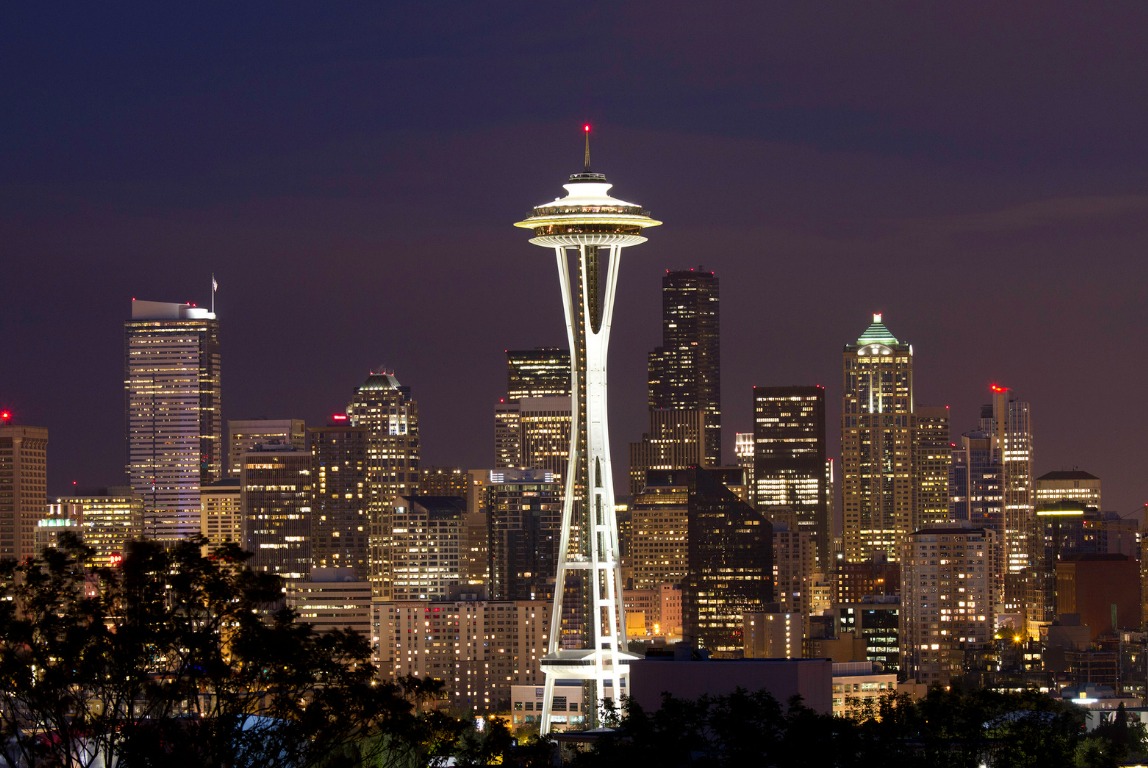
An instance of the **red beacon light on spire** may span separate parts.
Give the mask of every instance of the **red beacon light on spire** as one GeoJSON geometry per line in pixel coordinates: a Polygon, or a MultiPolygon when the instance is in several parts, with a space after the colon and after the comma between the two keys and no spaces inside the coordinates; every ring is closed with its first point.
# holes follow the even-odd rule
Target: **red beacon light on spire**
{"type": "Polygon", "coordinates": [[[0,422],[5,423],[5,424],[11,421],[12,417],[12,413],[8,410],[4,410],[0,411],[0,422]]]}
{"type": "Polygon", "coordinates": [[[583,129],[585,133],[590,133],[591,131],[591,124],[588,123],[584,124],[583,129]]]}

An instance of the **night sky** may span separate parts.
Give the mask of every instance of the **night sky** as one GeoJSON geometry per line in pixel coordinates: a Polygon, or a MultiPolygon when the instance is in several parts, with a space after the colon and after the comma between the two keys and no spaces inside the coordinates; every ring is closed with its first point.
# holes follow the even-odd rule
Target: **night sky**
{"type": "Polygon", "coordinates": [[[123,330],[132,298],[209,303],[211,273],[219,280],[225,418],[302,417],[315,424],[342,407],[372,366],[392,369],[419,401],[424,463],[484,467],[493,463],[493,406],[505,388],[504,349],[566,344],[553,257],[512,226],[581,167],[581,123],[594,124],[594,169],[608,174],[618,198],[643,204],[664,224],[624,258],[611,353],[611,424],[616,464],[645,427],[645,354],[660,341],[660,279],[664,270],[703,265],[720,275],[726,458],[731,461],[733,432],[750,430],[752,385],[819,383],[828,386],[831,454],[837,453],[842,351],[880,310],[893,333],[915,346],[916,402],[951,405],[954,435],[973,428],[991,382],[1007,385],[1032,404],[1037,473],[1079,466],[1103,478],[1105,508],[1131,515],[1147,498],[1148,338],[1144,308],[1148,228],[1148,5],[1141,3],[695,3],[383,2],[354,4],[280,3],[7,3],[0,12],[0,401],[23,423],[50,427],[50,492],[123,482],[123,330]]]}

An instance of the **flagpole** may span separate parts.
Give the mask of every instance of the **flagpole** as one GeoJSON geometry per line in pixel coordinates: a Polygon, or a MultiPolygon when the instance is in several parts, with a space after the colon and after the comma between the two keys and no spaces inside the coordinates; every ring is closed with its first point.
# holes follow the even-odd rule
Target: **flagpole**
{"type": "Polygon", "coordinates": [[[215,310],[215,296],[217,287],[217,283],[214,274],[212,272],[211,279],[212,286],[211,291],[211,313],[214,314],[215,310]]]}

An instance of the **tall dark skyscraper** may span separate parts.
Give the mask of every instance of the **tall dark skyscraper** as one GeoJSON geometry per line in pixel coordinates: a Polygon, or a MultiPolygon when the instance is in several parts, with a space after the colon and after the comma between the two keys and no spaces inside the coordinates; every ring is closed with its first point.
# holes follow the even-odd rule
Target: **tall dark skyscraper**
{"type": "Polygon", "coordinates": [[[133,492],[145,501],[144,536],[170,542],[201,532],[200,488],[221,478],[223,463],[219,331],[215,313],[192,305],[132,300],[132,318],[125,323],[125,373],[128,480],[133,492]]]}
{"type": "Polygon", "coordinates": [[[721,465],[721,424],[719,306],[719,282],[714,272],[700,268],[667,272],[663,279],[663,344],[649,354],[649,404],[650,408],[679,410],[694,409],[703,411],[705,423],[704,458],[707,466],[721,465]]]}
{"type": "Polygon", "coordinates": [[[752,611],[763,611],[774,600],[772,526],[766,518],[739,498],[726,484],[730,479],[740,483],[741,470],[709,470],[696,467],[685,471],[688,480],[687,545],[687,574],[683,587],[683,637],[719,657],[741,657],[743,648],[743,614],[752,611]]]}
{"type": "Polygon", "coordinates": [[[819,570],[828,570],[831,541],[826,463],[825,388],[820,386],[782,386],[778,387],[754,387],[754,488],[751,497],[760,512],[771,517],[770,507],[788,507],[798,531],[807,533],[814,542],[819,570]]]}
{"type": "Polygon", "coordinates": [[[323,427],[307,429],[307,433],[314,464],[314,500],[311,526],[312,552],[315,568],[351,568],[359,581],[368,581],[369,538],[368,493],[368,431],[366,427],[349,425],[343,417],[342,421],[323,427]]]}

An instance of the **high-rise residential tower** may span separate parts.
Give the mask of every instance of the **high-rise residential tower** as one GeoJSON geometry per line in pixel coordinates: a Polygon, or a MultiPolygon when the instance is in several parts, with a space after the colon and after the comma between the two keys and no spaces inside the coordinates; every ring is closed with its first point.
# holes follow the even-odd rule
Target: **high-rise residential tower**
{"type": "Polygon", "coordinates": [[[754,487],[751,498],[759,511],[771,518],[770,508],[788,507],[793,519],[795,531],[809,534],[816,552],[817,571],[827,572],[830,564],[831,526],[828,514],[828,481],[826,469],[826,453],[825,388],[820,386],[755,387],[753,391],[754,405],[754,487]]]}
{"type": "Polygon", "coordinates": [[[663,281],[663,344],[649,354],[649,404],[650,408],[702,411],[705,423],[704,460],[707,466],[721,465],[721,424],[719,306],[719,282],[714,272],[700,268],[666,272],[663,281]]]}
{"type": "Polygon", "coordinates": [[[584,170],[569,177],[564,198],[535,207],[528,218],[516,225],[533,231],[532,244],[552,249],[556,257],[571,355],[572,417],[569,464],[565,479],[561,537],[549,650],[542,663],[545,674],[541,733],[549,733],[556,680],[578,679],[594,690],[583,700],[596,702],[588,714],[590,727],[599,724],[598,710],[607,699],[620,702],[629,676],[618,537],[607,422],[607,354],[622,248],[644,242],[643,229],[659,224],[640,206],[610,197],[606,176],[590,171],[588,125],[584,170]],[[567,600],[574,601],[581,630],[564,634],[562,623],[567,600]]]}
{"type": "Polygon", "coordinates": [[[843,536],[845,558],[850,561],[863,561],[881,551],[894,560],[898,559],[913,525],[913,466],[912,415],[913,411],[912,346],[898,340],[883,323],[882,314],[874,314],[872,323],[855,342],[845,346],[843,356],[842,454],[843,536]]]}
{"type": "Polygon", "coordinates": [[[200,488],[222,477],[222,438],[219,329],[215,313],[193,305],[133,300],[131,319],[125,323],[125,375],[128,479],[133,492],[145,501],[144,537],[173,542],[201,532],[200,488]]]}
{"type": "Polygon", "coordinates": [[[25,559],[37,555],[35,536],[38,524],[47,511],[47,490],[46,477],[48,428],[11,424],[11,413],[5,410],[0,416],[0,558],[25,559]]]}

